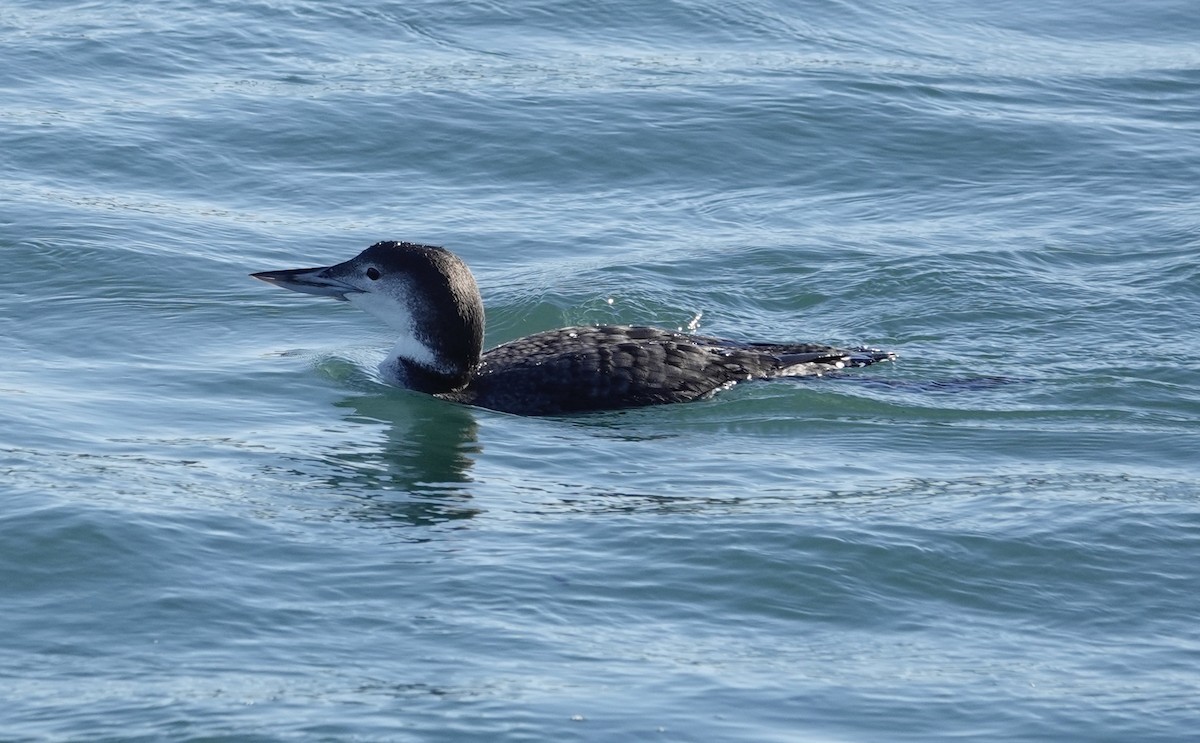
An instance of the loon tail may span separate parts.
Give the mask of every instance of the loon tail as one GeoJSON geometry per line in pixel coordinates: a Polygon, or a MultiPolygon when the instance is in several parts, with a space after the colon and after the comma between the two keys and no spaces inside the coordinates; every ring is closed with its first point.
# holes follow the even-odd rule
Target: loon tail
{"type": "Polygon", "coordinates": [[[847,356],[847,366],[854,367],[861,367],[866,366],[883,361],[891,361],[896,359],[898,355],[893,352],[867,347],[856,347],[848,351],[847,356]]]}
{"type": "Polygon", "coordinates": [[[796,352],[777,352],[772,355],[779,362],[781,375],[786,375],[813,373],[850,367],[864,367],[878,362],[894,360],[896,353],[873,348],[859,347],[851,349],[826,348],[818,351],[804,350],[796,352]]]}

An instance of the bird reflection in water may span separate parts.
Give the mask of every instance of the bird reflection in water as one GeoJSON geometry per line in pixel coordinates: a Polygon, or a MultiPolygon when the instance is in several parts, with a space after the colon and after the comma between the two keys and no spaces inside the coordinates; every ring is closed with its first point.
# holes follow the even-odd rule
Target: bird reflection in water
{"type": "Polygon", "coordinates": [[[475,517],[482,509],[470,506],[470,470],[480,449],[478,442],[478,424],[471,409],[414,393],[390,391],[384,394],[372,394],[349,398],[334,404],[351,411],[345,418],[356,426],[368,426],[375,435],[358,447],[328,454],[328,462],[338,465],[338,471],[329,476],[330,485],[361,500],[360,506],[346,514],[360,519],[403,526],[428,526],[475,517]]]}

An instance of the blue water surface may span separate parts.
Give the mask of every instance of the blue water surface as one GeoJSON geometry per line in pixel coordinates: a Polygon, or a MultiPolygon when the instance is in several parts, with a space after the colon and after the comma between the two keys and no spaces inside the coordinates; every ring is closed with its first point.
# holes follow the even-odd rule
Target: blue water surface
{"type": "Polygon", "coordinates": [[[1191,2],[722,0],[562,2],[38,2],[0,4],[0,672],[2,740],[1184,741],[1200,726],[1200,370],[1200,18],[1191,2]],[[488,344],[572,323],[642,323],[752,340],[802,340],[890,348],[900,360],[835,377],[746,384],[693,404],[561,418],[525,418],[450,404],[382,384],[375,366],[391,344],[387,329],[349,306],[279,291],[248,278],[250,271],[332,264],[383,238],[445,244],[470,264],[485,296],[488,344]]]}

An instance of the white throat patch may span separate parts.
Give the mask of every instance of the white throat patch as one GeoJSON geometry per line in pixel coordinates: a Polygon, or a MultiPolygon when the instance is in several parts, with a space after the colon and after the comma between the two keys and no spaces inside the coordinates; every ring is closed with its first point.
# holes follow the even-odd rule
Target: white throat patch
{"type": "Polygon", "coordinates": [[[414,328],[414,319],[406,302],[399,298],[381,294],[363,292],[347,294],[347,302],[382,320],[399,335],[388,356],[380,365],[381,374],[391,382],[403,384],[401,367],[396,363],[401,359],[441,372],[447,371],[433,349],[415,337],[414,328]]]}

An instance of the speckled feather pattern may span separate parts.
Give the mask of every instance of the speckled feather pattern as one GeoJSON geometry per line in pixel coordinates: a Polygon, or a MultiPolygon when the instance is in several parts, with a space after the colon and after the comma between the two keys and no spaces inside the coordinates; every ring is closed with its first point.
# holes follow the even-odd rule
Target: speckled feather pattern
{"type": "Polygon", "coordinates": [[[440,395],[448,399],[498,410],[528,414],[552,414],[689,401],[702,398],[738,382],[753,379],[812,374],[891,358],[884,352],[852,352],[821,344],[749,343],[642,327],[599,326],[564,328],[530,335],[486,351],[475,375],[464,389],[440,395]]]}

